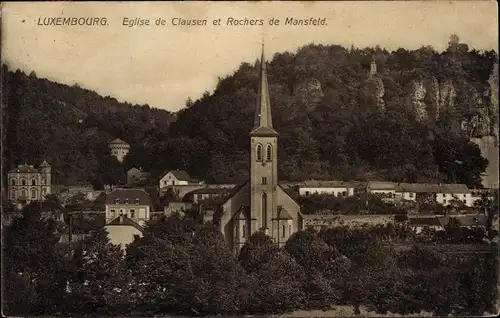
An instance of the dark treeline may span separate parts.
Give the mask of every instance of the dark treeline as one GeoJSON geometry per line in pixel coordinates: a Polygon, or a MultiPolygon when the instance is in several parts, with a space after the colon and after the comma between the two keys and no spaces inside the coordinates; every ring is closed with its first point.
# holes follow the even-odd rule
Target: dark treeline
{"type": "MultiPolygon", "coordinates": [[[[393,226],[361,227],[353,230],[342,226],[317,232],[309,229],[295,233],[283,248],[277,248],[264,233],[255,233],[242,248],[239,258],[235,258],[218,231],[210,224],[200,224],[190,217],[181,218],[176,215],[151,221],[146,228],[143,236],[128,246],[125,258],[119,248],[110,244],[103,228],[94,231],[87,239],[76,244],[73,256],[69,258],[68,247],[57,243],[57,226],[54,221],[40,219],[40,206],[30,205],[25,208],[24,217],[19,218],[3,231],[4,292],[3,309],[6,315],[128,315],[149,316],[157,314],[173,314],[193,316],[211,315],[276,314],[297,310],[330,309],[334,305],[346,305],[382,313],[390,312],[405,314],[426,311],[441,315],[452,313],[456,315],[481,315],[485,312],[495,312],[498,281],[498,257],[496,244],[478,242],[473,251],[457,252],[452,245],[444,252],[427,245],[418,244],[411,238],[407,229],[393,226]]],[[[456,231],[449,235],[468,237],[470,233],[460,234],[456,231]]],[[[447,243],[472,241],[452,240],[447,243]]]]}
{"type": "MultiPolygon", "coordinates": [[[[480,134],[488,134],[489,126],[498,124],[492,115],[489,122],[484,115],[492,113],[488,80],[497,56],[495,51],[481,52],[471,49],[453,36],[447,50],[439,53],[431,47],[423,47],[417,50],[400,49],[390,52],[380,48],[347,49],[337,45],[307,45],[294,52],[277,53],[268,64],[268,72],[274,125],[280,134],[279,171],[281,180],[296,180],[333,178],[346,180],[371,178],[413,182],[459,182],[476,187],[487,163],[480,155],[479,148],[468,140],[470,136],[460,129],[462,121],[483,120],[488,127],[480,134]],[[378,74],[372,80],[367,75],[372,59],[377,62],[378,74]],[[428,119],[421,120],[416,114],[422,103],[428,119]],[[426,90],[420,101],[415,101],[416,91],[426,90]],[[382,102],[386,111],[377,111],[382,102]]],[[[175,115],[145,106],[132,106],[75,86],[69,87],[17,71],[11,73],[4,67],[4,85],[6,166],[10,167],[25,161],[37,163],[46,157],[53,166],[55,182],[67,184],[97,179],[98,184],[123,181],[122,168],[110,157],[105,143],[112,137],[119,137],[131,144],[132,149],[124,165],[127,169],[133,166],[147,168],[156,178],[167,169],[184,169],[194,176],[209,182],[239,181],[245,178],[248,170],[248,136],[254,117],[259,63],[242,63],[234,74],[220,79],[213,94],[206,93],[197,101],[187,100],[185,108],[175,115]]]]}

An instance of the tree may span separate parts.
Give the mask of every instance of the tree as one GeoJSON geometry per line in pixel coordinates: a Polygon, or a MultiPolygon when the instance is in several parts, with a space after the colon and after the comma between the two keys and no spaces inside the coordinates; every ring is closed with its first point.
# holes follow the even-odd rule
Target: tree
{"type": "Polygon", "coordinates": [[[38,202],[24,207],[22,211],[23,217],[14,219],[11,225],[5,228],[2,254],[3,260],[5,285],[4,294],[4,312],[10,315],[25,315],[54,314],[62,310],[66,298],[65,294],[66,276],[66,264],[62,250],[58,244],[58,238],[55,231],[55,225],[52,219],[42,220],[40,214],[42,207],[38,202]]]}
{"type": "Polygon", "coordinates": [[[106,229],[102,227],[93,231],[90,236],[83,241],[74,252],[72,263],[72,274],[68,286],[72,308],[73,312],[78,313],[101,314],[107,314],[111,313],[115,310],[119,310],[120,306],[125,304],[128,297],[128,283],[123,258],[123,253],[119,246],[116,246],[110,243],[106,229]]]}

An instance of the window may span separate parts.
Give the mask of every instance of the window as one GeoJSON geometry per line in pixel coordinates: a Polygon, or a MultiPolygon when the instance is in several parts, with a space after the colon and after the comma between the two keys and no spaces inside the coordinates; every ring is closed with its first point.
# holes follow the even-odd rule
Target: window
{"type": "Polygon", "coordinates": [[[463,194],[464,199],[466,196],[466,194],[463,194]]]}
{"type": "Polygon", "coordinates": [[[265,185],[267,184],[267,178],[266,177],[262,177],[262,184],[265,185]]]}
{"type": "Polygon", "coordinates": [[[16,180],[14,179],[11,180],[11,185],[16,185],[16,180]]]}
{"type": "Polygon", "coordinates": [[[174,180],[170,183],[173,185],[175,185],[175,181],[174,180]]]}
{"type": "Polygon", "coordinates": [[[260,145],[257,145],[257,161],[261,161],[262,159],[262,145],[258,144],[260,145]]]}
{"type": "Polygon", "coordinates": [[[118,198],[116,199],[115,200],[115,204],[119,204],[120,200],[118,198]]]}
{"type": "Polygon", "coordinates": [[[37,197],[37,193],[36,189],[32,189],[31,192],[31,197],[32,199],[36,199],[37,197]]]}
{"type": "Polygon", "coordinates": [[[16,191],[14,188],[11,192],[11,199],[16,199],[16,191]]]}
{"type": "Polygon", "coordinates": [[[131,218],[135,218],[135,211],[136,210],[132,209],[130,211],[130,216],[131,218]]]}
{"type": "Polygon", "coordinates": [[[46,180],[44,179],[43,178],[41,182],[43,186],[44,185],[46,184],[46,180]]]}
{"type": "Polygon", "coordinates": [[[242,227],[242,237],[244,238],[246,235],[246,229],[244,224],[242,227]]]}
{"type": "Polygon", "coordinates": [[[167,181],[165,179],[164,181],[164,185],[167,185],[167,181]]]}
{"type": "Polygon", "coordinates": [[[139,198],[136,198],[135,200],[135,204],[139,204],[139,198]]]}
{"type": "Polygon", "coordinates": [[[25,186],[26,185],[26,181],[24,178],[22,181],[22,185],[25,186]]]}
{"type": "Polygon", "coordinates": [[[46,193],[46,189],[42,189],[41,194],[42,197],[45,197],[46,193]]]}
{"type": "Polygon", "coordinates": [[[261,205],[262,211],[262,226],[265,227],[267,223],[267,195],[264,191],[264,193],[262,193],[262,207],[261,205]]]}
{"type": "Polygon", "coordinates": [[[110,217],[113,218],[115,217],[115,211],[116,210],[112,209],[110,211],[110,217]]]}
{"type": "Polygon", "coordinates": [[[22,189],[21,192],[21,197],[25,199],[27,197],[27,193],[25,189],[22,189]]]}
{"type": "Polygon", "coordinates": [[[268,143],[266,150],[266,160],[268,161],[272,161],[272,146],[269,144],[268,143]]]}
{"type": "Polygon", "coordinates": [[[414,193],[410,193],[409,196],[411,198],[415,197],[414,196],[414,193]]]}
{"type": "Polygon", "coordinates": [[[309,190],[308,192],[307,190],[305,193],[306,196],[309,196],[310,194],[309,190]]]}
{"type": "Polygon", "coordinates": [[[129,202],[128,198],[125,199],[125,204],[128,204],[129,202]]]}
{"type": "Polygon", "coordinates": [[[282,232],[283,230],[282,235],[283,238],[286,237],[285,229],[285,225],[282,226],[282,232]]]}
{"type": "Polygon", "coordinates": [[[32,179],[32,185],[35,186],[36,184],[36,180],[34,179],[32,179]]]}

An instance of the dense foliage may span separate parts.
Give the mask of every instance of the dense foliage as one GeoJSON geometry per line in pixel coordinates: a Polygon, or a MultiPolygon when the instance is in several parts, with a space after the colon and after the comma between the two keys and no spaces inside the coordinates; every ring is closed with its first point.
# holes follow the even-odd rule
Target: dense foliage
{"type": "MultiPolygon", "coordinates": [[[[434,181],[459,182],[478,186],[480,175],[486,165],[477,146],[469,142],[470,136],[458,129],[462,121],[471,119],[486,108],[491,109],[488,81],[497,54],[493,51],[481,52],[471,49],[454,37],[447,51],[440,53],[428,46],[415,50],[400,49],[391,52],[378,48],[348,49],[335,45],[307,45],[294,52],[277,53],[268,65],[269,80],[274,124],[280,134],[279,171],[281,179],[295,180],[335,178],[340,179],[363,179],[367,177],[400,181],[434,181]],[[430,87],[423,99],[429,119],[422,121],[415,115],[419,104],[413,101],[417,85],[430,87]],[[367,71],[374,56],[378,66],[377,81],[368,80],[367,71]],[[384,113],[377,110],[377,86],[383,84],[384,113]],[[445,96],[450,87],[456,92],[454,102],[437,100],[435,96],[445,96]]],[[[220,80],[213,94],[207,93],[196,101],[188,100],[185,109],[174,115],[148,106],[133,106],[76,86],[69,87],[17,71],[12,72],[3,67],[3,100],[5,107],[5,169],[24,162],[37,163],[46,158],[53,165],[54,183],[73,184],[91,180],[99,188],[103,183],[124,182],[123,167],[109,155],[106,143],[112,138],[119,137],[131,144],[131,151],[123,166],[127,169],[133,166],[146,168],[156,177],[168,169],[183,169],[204,180],[226,182],[244,178],[248,170],[248,136],[254,117],[258,76],[258,64],[243,63],[235,73],[220,80]]]]}
{"type": "MultiPolygon", "coordinates": [[[[464,253],[461,244],[447,244],[446,251],[437,249],[438,245],[419,244],[401,228],[391,227],[330,228],[318,232],[309,229],[295,233],[282,248],[278,248],[263,232],[255,232],[245,244],[237,259],[227,246],[220,232],[209,224],[201,224],[191,217],[169,216],[150,221],[141,238],[137,237],[127,248],[125,258],[119,247],[111,245],[104,229],[97,230],[75,246],[70,258],[67,246],[57,243],[57,231],[52,220],[39,218],[41,207],[34,204],[25,208],[23,217],[17,219],[4,231],[3,260],[4,264],[3,307],[5,315],[128,315],[149,316],[159,314],[176,314],[193,316],[285,313],[294,310],[329,309],[337,305],[348,305],[357,308],[362,307],[381,313],[418,313],[423,310],[441,315],[452,313],[456,315],[481,315],[485,312],[495,312],[498,292],[498,248],[496,244],[478,243],[464,253]]],[[[455,231],[452,236],[469,236],[455,231]]]]}

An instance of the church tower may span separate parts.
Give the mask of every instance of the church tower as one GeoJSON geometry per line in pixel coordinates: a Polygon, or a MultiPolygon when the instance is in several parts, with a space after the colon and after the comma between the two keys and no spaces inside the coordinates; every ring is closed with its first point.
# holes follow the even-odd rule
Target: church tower
{"type": "Polygon", "coordinates": [[[250,234],[262,229],[269,234],[274,233],[272,226],[272,220],[276,216],[278,207],[277,202],[278,175],[277,164],[278,133],[274,129],[272,123],[271,108],[267,78],[266,63],[264,53],[264,45],[262,45],[262,54],[260,62],[260,79],[254,126],[250,134],[251,141],[250,146],[250,209],[251,225],[250,234]]]}

